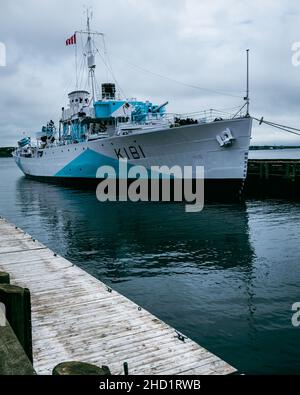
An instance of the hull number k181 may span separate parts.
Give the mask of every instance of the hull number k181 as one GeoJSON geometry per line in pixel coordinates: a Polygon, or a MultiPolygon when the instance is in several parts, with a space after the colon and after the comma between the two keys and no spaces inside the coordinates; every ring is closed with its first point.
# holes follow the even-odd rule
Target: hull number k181
{"type": "Polygon", "coordinates": [[[133,160],[137,160],[146,158],[146,156],[141,146],[139,145],[137,146],[130,146],[125,148],[125,147],[118,149],[114,149],[115,153],[118,160],[123,159],[133,160]]]}

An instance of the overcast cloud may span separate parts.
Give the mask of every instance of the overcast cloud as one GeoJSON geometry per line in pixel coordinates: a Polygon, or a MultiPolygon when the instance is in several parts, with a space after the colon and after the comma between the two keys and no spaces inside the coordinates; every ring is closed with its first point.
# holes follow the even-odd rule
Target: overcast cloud
{"type": "MultiPolygon", "coordinates": [[[[59,120],[61,106],[66,105],[67,93],[75,88],[74,48],[65,46],[65,40],[85,25],[83,3],[93,7],[93,28],[106,33],[107,44],[114,70],[120,85],[128,97],[135,97],[161,103],[170,100],[169,112],[191,112],[213,108],[228,108],[242,105],[242,100],[236,97],[216,95],[208,92],[189,88],[138,70],[133,64],[170,78],[209,89],[225,91],[241,97],[245,94],[245,49],[251,48],[251,113],[255,116],[263,116],[267,119],[296,127],[300,126],[299,102],[300,82],[300,68],[292,65],[292,43],[300,41],[300,2],[295,0],[255,0],[249,1],[227,0],[104,0],[91,1],[59,0],[21,0],[7,1],[1,0],[0,11],[0,39],[7,47],[7,67],[0,67],[0,146],[14,145],[23,132],[36,132],[48,119],[59,120]]],[[[300,139],[254,125],[254,142],[282,143],[291,141],[300,145],[300,139]]],[[[108,77],[104,68],[99,65],[97,76],[99,82],[106,82],[108,77]]]]}

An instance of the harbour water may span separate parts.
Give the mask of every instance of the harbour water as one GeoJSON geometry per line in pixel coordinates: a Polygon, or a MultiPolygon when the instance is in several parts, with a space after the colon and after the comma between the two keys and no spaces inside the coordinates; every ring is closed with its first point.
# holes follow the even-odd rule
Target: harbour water
{"type": "Polygon", "coordinates": [[[287,149],[271,149],[251,150],[249,154],[249,159],[258,160],[300,160],[300,149],[298,148],[289,148],[287,149]]]}
{"type": "Polygon", "coordinates": [[[292,326],[292,305],[300,300],[299,284],[300,280],[300,203],[283,200],[250,200],[242,204],[208,204],[202,213],[186,215],[183,204],[128,204],[100,204],[93,191],[82,191],[25,179],[15,165],[12,159],[0,159],[0,213],[52,249],[147,309],[244,373],[271,374],[300,373],[300,329],[292,326]]]}

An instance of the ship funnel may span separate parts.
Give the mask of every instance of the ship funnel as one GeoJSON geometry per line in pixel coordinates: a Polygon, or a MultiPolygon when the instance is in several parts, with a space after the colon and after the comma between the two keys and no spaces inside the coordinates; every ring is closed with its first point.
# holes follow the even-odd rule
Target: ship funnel
{"type": "Polygon", "coordinates": [[[115,84],[111,83],[104,83],[106,84],[102,84],[102,100],[115,100],[116,94],[116,88],[115,84]]]}

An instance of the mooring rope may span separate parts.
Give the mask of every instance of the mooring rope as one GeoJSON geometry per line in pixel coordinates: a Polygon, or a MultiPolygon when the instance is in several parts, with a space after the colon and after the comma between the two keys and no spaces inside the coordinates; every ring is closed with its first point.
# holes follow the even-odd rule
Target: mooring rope
{"type": "Polygon", "coordinates": [[[263,116],[261,119],[260,119],[253,117],[251,117],[255,120],[261,125],[263,123],[275,128],[300,137],[300,133],[300,129],[295,128],[284,125],[279,124],[269,121],[264,120],[263,116]],[[297,133],[298,131],[299,133],[297,133]]]}

